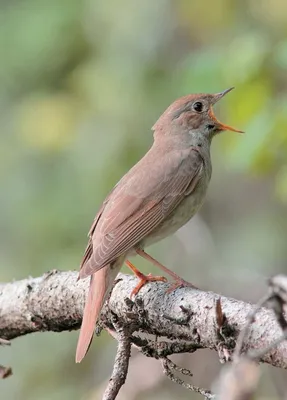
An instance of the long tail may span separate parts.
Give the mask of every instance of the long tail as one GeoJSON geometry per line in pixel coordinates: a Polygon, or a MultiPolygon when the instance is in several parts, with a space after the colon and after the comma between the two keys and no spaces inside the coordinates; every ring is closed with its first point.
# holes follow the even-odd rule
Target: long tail
{"type": "Polygon", "coordinates": [[[91,278],[89,290],[84,310],[83,318],[78,341],[76,353],[76,362],[78,363],[82,361],[88,350],[93,338],[95,326],[105,300],[109,293],[120,267],[111,268],[111,266],[107,265],[92,275],[91,278]]]}

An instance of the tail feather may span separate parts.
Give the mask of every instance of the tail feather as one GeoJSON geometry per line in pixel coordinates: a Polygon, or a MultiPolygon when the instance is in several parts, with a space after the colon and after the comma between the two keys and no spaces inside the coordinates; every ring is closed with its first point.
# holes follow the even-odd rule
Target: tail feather
{"type": "Polygon", "coordinates": [[[90,346],[94,333],[95,326],[105,300],[109,293],[115,278],[120,268],[114,267],[113,269],[109,264],[99,270],[91,276],[89,291],[84,310],[83,319],[77,346],[76,355],[76,362],[78,363],[82,361],[90,346]]]}

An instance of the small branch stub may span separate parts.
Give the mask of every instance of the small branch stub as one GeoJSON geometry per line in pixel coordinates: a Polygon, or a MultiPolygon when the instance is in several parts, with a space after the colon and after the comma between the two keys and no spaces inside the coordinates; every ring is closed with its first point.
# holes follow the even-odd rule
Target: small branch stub
{"type": "Polygon", "coordinates": [[[0,366],[0,379],[4,379],[12,375],[12,369],[9,367],[5,367],[1,365],[0,366]]]}

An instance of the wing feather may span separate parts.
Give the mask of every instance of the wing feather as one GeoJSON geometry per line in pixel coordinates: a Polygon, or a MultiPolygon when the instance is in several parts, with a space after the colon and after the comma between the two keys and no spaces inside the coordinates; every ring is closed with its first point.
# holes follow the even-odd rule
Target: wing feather
{"type": "Polygon", "coordinates": [[[165,155],[165,158],[149,166],[150,174],[148,174],[137,164],[132,174],[127,174],[117,186],[105,203],[106,205],[91,231],[91,243],[87,253],[88,257],[84,258],[80,275],[84,277],[93,273],[110,263],[136,245],[151,232],[176,208],[186,195],[191,193],[194,189],[201,177],[204,160],[197,149],[193,148],[187,150],[175,151],[170,154],[165,155]]]}

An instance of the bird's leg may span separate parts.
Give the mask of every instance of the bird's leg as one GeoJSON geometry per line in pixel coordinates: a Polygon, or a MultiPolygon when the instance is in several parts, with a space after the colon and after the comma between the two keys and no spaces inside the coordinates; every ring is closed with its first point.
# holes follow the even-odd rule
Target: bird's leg
{"type": "MultiPolygon", "coordinates": [[[[142,249],[138,249],[137,248],[136,253],[145,259],[150,262],[154,265],[160,268],[169,275],[176,280],[181,280],[181,278],[175,273],[166,267],[155,259],[150,255],[143,250],[142,249]]],[[[188,283],[187,281],[186,283],[188,283]]]]}
{"type": "Polygon", "coordinates": [[[187,286],[198,289],[198,288],[191,283],[186,281],[179,276],[175,273],[166,267],[143,250],[139,248],[137,250],[136,248],[136,253],[154,265],[160,268],[174,279],[175,281],[172,285],[168,290],[168,292],[170,292],[182,286],[187,286]]]}
{"type": "Polygon", "coordinates": [[[149,282],[160,281],[165,282],[167,281],[165,277],[159,276],[152,276],[151,274],[145,275],[138,270],[129,260],[126,260],[125,263],[139,279],[140,280],[136,287],[135,287],[131,293],[130,297],[137,295],[139,291],[145,284],[149,282]]]}

